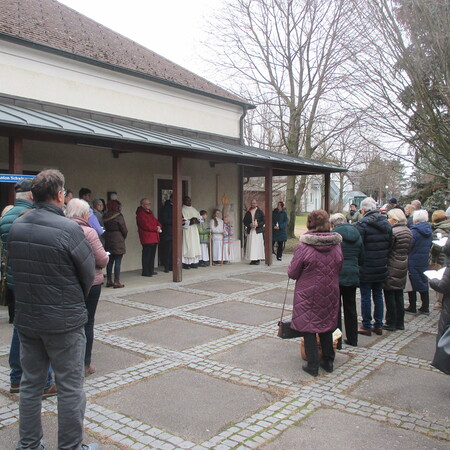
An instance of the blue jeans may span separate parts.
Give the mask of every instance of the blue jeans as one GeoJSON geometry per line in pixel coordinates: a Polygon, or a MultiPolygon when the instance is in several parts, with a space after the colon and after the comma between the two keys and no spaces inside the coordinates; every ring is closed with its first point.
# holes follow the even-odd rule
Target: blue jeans
{"type": "MultiPolygon", "coordinates": [[[[19,386],[21,381],[22,375],[22,369],[20,361],[20,342],[18,333],[16,328],[14,326],[11,344],[9,358],[9,363],[11,370],[10,375],[10,379],[11,385],[19,386]]],[[[53,384],[53,376],[51,367],[49,365],[47,377],[47,381],[45,387],[46,388],[53,384]]]]}
{"type": "Polygon", "coordinates": [[[374,312],[373,316],[374,322],[373,326],[376,328],[382,328],[383,324],[383,297],[382,292],[383,286],[383,282],[371,283],[367,283],[361,282],[360,285],[361,299],[361,303],[362,325],[364,329],[371,330],[372,324],[371,297],[373,297],[374,308],[374,312]]]}
{"type": "Polygon", "coordinates": [[[117,255],[111,254],[109,257],[109,261],[107,265],[107,279],[111,280],[112,278],[113,267],[114,265],[114,280],[120,280],[121,264],[123,255],[117,255]]]}

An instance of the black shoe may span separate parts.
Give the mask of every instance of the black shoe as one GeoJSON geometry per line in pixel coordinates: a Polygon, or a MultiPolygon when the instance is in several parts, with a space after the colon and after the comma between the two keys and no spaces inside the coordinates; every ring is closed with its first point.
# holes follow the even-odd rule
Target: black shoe
{"type": "Polygon", "coordinates": [[[418,312],[419,314],[424,315],[430,315],[430,314],[429,310],[425,310],[419,309],[418,312]]]}
{"type": "Polygon", "coordinates": [[[255,265],[259,265],[260,264],[260,260],[256,260],[255,263],[255,265]]]}
{"type": "Polygon", "coordinates": [[[352,347],[357,347],[357,343],[350,342],[348,339],[345,339],[344,342],[346,345],[354,346],[352,347]]]}
{"type": "Polygon", "coordinates": [[[385,324],[384,326],[383,324],[383,329],[389,331],[394,331],[397,329],[393,326],[389,325],[385,324]]]}
{"type": "Polygon", "coordinates": [[[314,369],[309,367],[308,364],[304,364],[302,367],[303,371],[304,371],[313,376],[313,377],[317,377],[318,375],[318,369],[314,369]]]}
{"type": "Polygon", "coordinates": [[[282,261],[282,258],[281,257],[277,257],[277,259],[278,261],[282,261]]]}
{"type": "Polygon", "coordinates": [[[405,330],[405,327],[403,326],[396,326],[396,330],[405,330]]]}
{"type": "Polygon", "coordinates": [[[143,277],[152,277],[152,275],[150,274],[142,274],[143,277]]]}
{"type": "Polygon", "coordinates": [[[157,275],[158,274],[155,270],[152,274],[153,275],[157,275]]]}
{"type": "Polygon", "coordinates": [[[333,363],[331,362],[326,362],[322,361],[321,360],[320,365],[326,372],[331,373],[333,372],[333,363]]]}
{"type": "Polygon", "coordinates": [[[204,261],[202,260],[203,261],[199,261],[198,266],[201,267],[206,267],[206,265],[204,261]]]}
{"type": "Polygon", "coordinates": [[[182,266],[183,269],[188,270],[191,268],[190,265],[186,264],[183,263],[182,266]]]}
{"type": "Polygon", "coordinates": [[[191,264],[190,267],[194,269],[198,269],[198,264],[191,264]]]}
{"type": "Polygon", "coordinates": [[[170,272],[169,269],[164,269],[164,273],[169,273],[170,272]]]}
{"type": "Polygon", "coordinates": [[[417,310],[416,309],[406,308],[404,309],[405,313],[410,314],[417,314],[417,310]]]}

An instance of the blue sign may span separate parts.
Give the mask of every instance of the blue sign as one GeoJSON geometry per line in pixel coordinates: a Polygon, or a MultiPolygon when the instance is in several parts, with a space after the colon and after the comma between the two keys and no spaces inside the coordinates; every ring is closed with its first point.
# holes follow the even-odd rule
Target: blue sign
{"type": "Polygon", "coordinates": [[[34,175],[33,175],[13,174],[0,174],[0,182],[12,183],[16,183],[22,180],[27,179],[32,179],[36,176],[34,175]]]}

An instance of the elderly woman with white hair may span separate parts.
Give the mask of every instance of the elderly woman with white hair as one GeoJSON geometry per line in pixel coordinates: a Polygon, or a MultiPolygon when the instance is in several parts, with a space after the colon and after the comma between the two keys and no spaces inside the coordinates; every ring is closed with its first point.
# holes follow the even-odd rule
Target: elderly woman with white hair
{"type": "Polygon", "coordinates": [[[72,199],[68,204],[65,213],[66,217],[72,219],[80,225],[85,235],[86,239],[91,246],[95,260],[95,276],[93,284],[85,301],[86,307],[88,314],[88,321],[85,325],[86,344],[85,361],[85,376],[95,373],[96,369],[91,363],[92,351],[94,336],[94,327],[95,315],[101,291],[101,287],[103,282],[103,274],[102,270],[107,264],[109,260],[109,256],[105,251],[96,230],[89,225],[88,221],[90,210],[90,206],[85,200],[79,199],[72,199]]]}
{"type": "Polygon", "coordinates": [[[386,310],[384,329],[389,331],[404,330],[404,304],[403,289],[405,288],[408,268],[408,256],[410,249],[412,237],[412,233],[407,226],[407,219],[402,210],[395,208],[388,211],[388,220],[392,227],[392,244],[389,252],[388,267],[388,276],[384,284],[384,294],[386,310]]]}
{"type": "MultiPolygon", "coordinates": [[[[356,347],[358,342],[358,320],[356,304],[356,288],[360,286],[359,271],[359,266],[363,263],[364,257],[364,252],[363,245],[360,233],[354,225],[349,224],[343,214],[337,213],[330,216],[330,221],[333,231],[341,235],[342,239],[341,246],[344,259],[343,266],[339,274],[339,284],[340,296],[343,308],[345,329],[346,336],[345,343],[356,347]]],[[[342,329],[342,318],[340,309],[338,319],[338,328],[342,329]]]]}
{"type": "Polygon", "coordinates": [[[416,210],[413,216],[413,226],[411,227],[412,237],[412,245],[408,260],[408,270],[412,287],[412,291],[408,291],[409,303],[409,307],[404,311],[411,314],[419,313],[429,315],[429,289],[428,280],[424,273],[428,268],[429,255],[432,243],[432,228],[428,221],[428,212],[425,210],[416,210]],[[416,310],[417,292],[419,292],[421,298],[422,304],[420,309],[416,310]]]}

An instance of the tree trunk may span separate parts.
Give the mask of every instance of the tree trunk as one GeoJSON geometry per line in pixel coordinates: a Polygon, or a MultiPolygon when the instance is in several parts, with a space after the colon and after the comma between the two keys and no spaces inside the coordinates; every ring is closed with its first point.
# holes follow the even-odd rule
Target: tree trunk
{"type": "Polygon", "coordinates": [[[286,208],[289,217],[289,221],[287,230],[288,234],[288,238],[294,238],[295,236],[296,207],[296,201],[295,188],[296,176],[287,176],[286,203],[286,208]]]}

